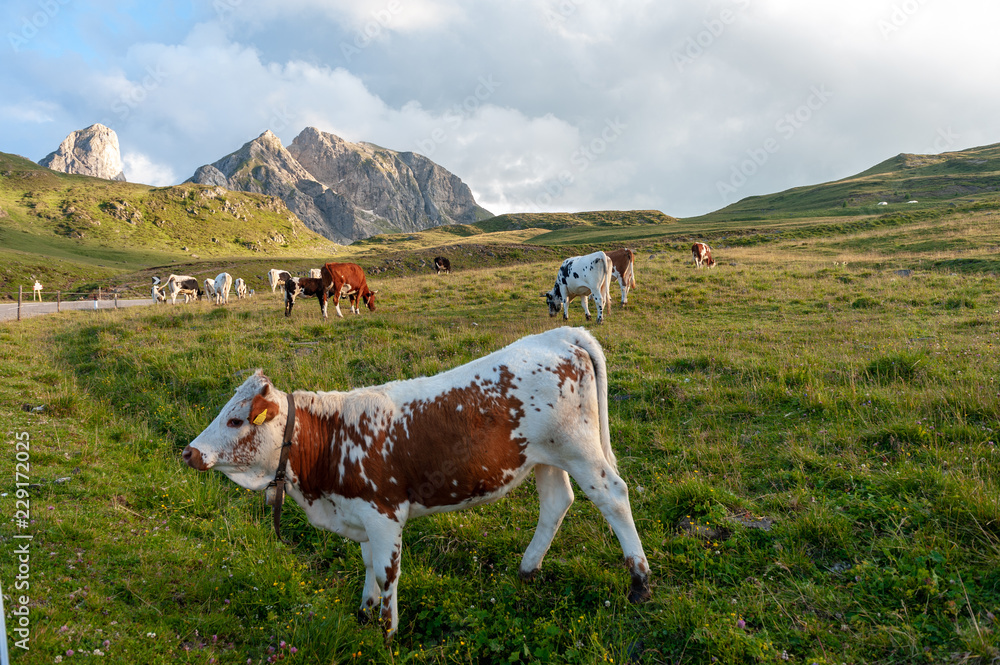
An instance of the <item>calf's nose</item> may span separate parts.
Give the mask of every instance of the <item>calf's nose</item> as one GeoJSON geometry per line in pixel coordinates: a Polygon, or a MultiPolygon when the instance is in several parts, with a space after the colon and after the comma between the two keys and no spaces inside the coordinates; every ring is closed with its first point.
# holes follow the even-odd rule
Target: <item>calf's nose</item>
{"type": "Polygon", "coordinates": [[[206,468],[204,461],[199,450],[188,445],[185,448],[182,453],[182,457],[187,464],[193,468],[200,471],[204,471],[206,468]]]}

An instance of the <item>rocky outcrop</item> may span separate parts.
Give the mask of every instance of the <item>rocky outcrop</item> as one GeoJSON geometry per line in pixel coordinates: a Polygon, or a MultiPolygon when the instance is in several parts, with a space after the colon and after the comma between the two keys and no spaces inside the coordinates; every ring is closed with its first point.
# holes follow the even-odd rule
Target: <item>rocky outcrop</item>
{"type": "Polygon", "coordinates": [[[60,144],[59,148],[38,162],[41,166],[65,173],[86,175],[109,180],[125,181],[118,139],[114,131],[102,124],[95,124],[85,129],[73,132],[60,144]]]}
{"type": "Polygon", "coordinates": [[[346,244],[378,233],[411,232],[446,224],[471,223],[492,215],[476,204],[469,188],[457,177],[425,157],[411,153],[400,153],[366,143],[355,144],[313,128],[306,128],[286,150],[274,134],[267,131],[235,152],[212,164],[200,167],[189,181],[277,196],[311,229],[332,240],[346,244]]]}

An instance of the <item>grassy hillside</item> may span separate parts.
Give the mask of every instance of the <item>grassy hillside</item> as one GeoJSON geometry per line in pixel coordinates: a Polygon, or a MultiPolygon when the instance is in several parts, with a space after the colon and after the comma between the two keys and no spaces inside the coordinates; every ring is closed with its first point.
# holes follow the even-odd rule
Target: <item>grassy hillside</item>
{"type": "MultiPolygon", "coordinates": [[[[596,508],[579,492],[536,581],[522,583],[515,572],[538,515],[532,481],[491,507],[412,520],[404,532],[397,640],[386,648],[377,627],[358,625],[354,616],[364,578],[359,546],[311,527],[295,505],[286,506],[283,531],[291,544],[276,543],[262,498],[213,473],[198,474],[180,464],[179,451],[211,420],[249,370],[262,366],[279,387],[341,390],[443,371],[553,325],[540,299],[567,248],[540,247],[505,266],[502,244],[453,242],[456,249],[484,248],[483,264],[436,277],[418,263],[431,246],[391,250],[399,265],[371,277],[381,294],[378,312],[324,322],[307,300],[286,320],[276,294],[217,308],[206,303],[115,311],[67,313],[0,325],[0,427],[30,443],[30,524],[2,523],[0,536],[31,535],[31,652],[12,649],[14,663],[54,662],[92,654],[109,663],[254,663],[425,663],[988,663],[1000,656],[1000,458],[997,443],[1000,320],[996,314],[999,228],[993,210],[972,211],[893,225],[800,225],[717,251],[718,268],[695,271],[682,244],[650,239],[640,253],[628,311],[614,305],[604,326],[585,324],[577,302],[568,323],[587,326],[602,342],[609,362],[611,437],[654,577],[653,600],[630,606],[620,548],[596,508]]],[[[15,515],[14,438],[0,461],[8,516],[15,515]]],[[[383,261],[390,247],[375,244],[357,254],[361,261],[383,261]]],[[[15,579],[14,556],[0,558],[1,578],[15,579]]]]}
{"type": "Polygon", "coordinates": [[[15,155],[0,153],[0,289],[14,288],[27,275],[34,274],[51,287],[72,288],[122,272],[181,259],[242,256],[321,256],[333,253],[337,246],[304,227],[276,198],[193,185],[159,188],[54,172],[15,155]]]}
{"type": "Polygon", "coordinates": [[[886,212],[886,207],[877,205],[885,201],[891,211],[900,208],[919,211],[944,207],[955,203],[986,202],[995,205],[1000,201],[1000,143],[966,150],[932,155],[899,154],[857,175],[832,182],[795,188],[774,194],[748,197],[715,212],[695,218],[689,221],[753,221],[786,216],[819,216],[877,214],[886,212]]]}

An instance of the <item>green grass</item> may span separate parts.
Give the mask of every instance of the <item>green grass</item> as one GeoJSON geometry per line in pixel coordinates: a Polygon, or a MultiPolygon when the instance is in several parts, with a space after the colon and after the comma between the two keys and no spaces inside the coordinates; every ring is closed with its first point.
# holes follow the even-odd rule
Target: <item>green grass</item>
{"type": "MultiPolygon", "coordinates": [[[[718,268],[694,271],[685,243],[655,240],[642,244],[628,311],[614,304],[604,326],[587,325],[603,344],[609,361],[612,439],[653,573],[653,600],[630,606],[620,549],[603,519],[580,491],[535,582],[521,582],[515,572],[537,518],[537,497],[530,481],[493,506],[414,520],[404,530],[399,635],[389,648],[376,628],[355,623],[364,571],[357,545],[310,526],[297,506],[287,506],[283,530],[292,545],[275,542],[262,498],[214,473],[198,474],[180,464],[179,451],[211,420],[249,370],[261,366],[279,387],[340,390],[443,371],[555,324],[536,295],[549,287],[562,254],[497,247],[451,275],[436,277],[418,262],[433,247],[380,255],[369,247],[357,256],[387,270],[370,278],[381,291],[379,311],[324,323],[308,300],[285,320],[279,298],[258,288],[258,298],[218,308],[207,304],[64,314],[0,326],[0,426],[30,435],[31,532],[31,652],[12,651],[16,663],[64,661],[100,649],[106,662],[265,663],[272,647],[289,663],[394,662],[889,663],[990,662],[1000,654],[995,617],[1000,616],[1000,462],[997,458],[998,290],[989,264],[959,272],[948,262],[989,257],[995,231],[985,212],[911,223],[927,246],[896,251],[900,227],[843,227],[819,234],[716,249],[718,268]],[[965,238],[961,251],[949,248],[956,233],[965,238]]],[[[13,440],[2,460],[5,514],[15,514],[13,440]]],[[[16,562],[0,558],[9,607],[16,562]]],[[[569,324],[583,325],[582,309],[574,302],[569,324]]],[[[0,526],[9,549],[16,526],[0,526]]]]}

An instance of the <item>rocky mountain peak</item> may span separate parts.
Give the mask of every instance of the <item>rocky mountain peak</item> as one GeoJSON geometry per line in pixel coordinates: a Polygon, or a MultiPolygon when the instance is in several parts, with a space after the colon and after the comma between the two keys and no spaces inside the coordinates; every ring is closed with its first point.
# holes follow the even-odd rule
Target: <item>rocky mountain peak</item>
{"type": "Polygon", "coordinates": [[[354,143],[309,126],[301,132],[286,149],[272,132],[266,131],[237,151],[212,164],[200,167],[189,181],[278,196],[311,229],[336,242],[346,243],[380,233],[417,231],[440,225],[474,222],[492,215],[476,204],[469,188],[459,178],[423,156],[392,151],[370,143],[354,143]]]}
{"type": "Polygon", "coordinates": [[[125,181],[118,138],[115,132],[102,124],[95,124],[84,129],[72,132],[60,145],[58,149],[39,161],[39,165],[61,172],[85,175],[111,180],[125,181]]]}

